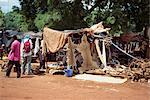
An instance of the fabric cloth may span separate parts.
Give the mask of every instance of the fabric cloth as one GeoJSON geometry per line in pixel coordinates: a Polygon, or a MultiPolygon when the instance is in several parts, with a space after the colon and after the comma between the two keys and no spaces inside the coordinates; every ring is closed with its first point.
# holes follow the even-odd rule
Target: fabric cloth
{"type": "Polygon", "coordinates": [[[95,43],[97,51],[99,57],[101,62],[102,62],[103,65],[104,63],[103,55],[99,46],[99,40],[95,39],[94,43],[95,43]]]}
{"type": "Polygon", "coordinates": [[[14,40],[14,41],[11,45],[11,51],[9,52],[8,59],[12,61],[20,61],[20,42],[18,40],[14,40]]]}
{"type": "Polygon", "coordinates": [[[8,69],[6,71],[6,76],[8,76],[9,78],[11,71],[11,70],[14,64],[15,64],[17,73],[17,77],[18,79],[21,75],[21,68],[20,70],[21,65],[20,65],[19,61],[13,61],[9,60],[8,65],[8,69]]]}
{"type": "Polygon", "coordinates": [[[59,49],[63,47],[65,43],[66,37],[65,33],[64,33],[60,31],[53,30],[48,28],[44,28],[43,37],[43,52],[45,53],[46,52],[45,49],[46,47],[50,52],[54,53],[58,51],[59,49]]]}
{"type": "Polygon", "coordinates": [[[44,43],[43,45],[43,40],[41,40],[41,44],[40,47],[43,47],[44,43]]]}
{"type": "Polygon", "coordinates": [[[34,51],[34,55],[35,57],[38,52],[40,48],[39,45],[39,38],[36,38],[34,51]]]}
{"type": "Polygon", "coordinates": [[[99,40],[96,39],[94,42],[95,42],[96,47],[98,55],[101,61],[105,68],[106,66],[107,68],[106,55],[106,50],[105,45],[105,41],[102,41],[102,53],[100,48],[99,45],[99,40]]]}
{"type": "Polygon", "coordinates": [[[102,47],[103,51],[103,54],[101,55],[103,55],[104,67],[107,67],[106,56],[105,43],[105,41],[102,42],[103,47],[102,45],[103,49],[102,47]]]}

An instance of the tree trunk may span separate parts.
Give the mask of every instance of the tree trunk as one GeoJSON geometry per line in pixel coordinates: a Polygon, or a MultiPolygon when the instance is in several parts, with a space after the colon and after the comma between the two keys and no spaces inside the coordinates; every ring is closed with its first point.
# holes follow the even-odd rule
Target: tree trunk
{"type": "Polygon", "coordinates": [[[144,36],[145,37],[148,44],[146,47],[146,58],[149,58],[150,60],[150,26],[146,26],[148,27],[145,27],[144,36]]]}

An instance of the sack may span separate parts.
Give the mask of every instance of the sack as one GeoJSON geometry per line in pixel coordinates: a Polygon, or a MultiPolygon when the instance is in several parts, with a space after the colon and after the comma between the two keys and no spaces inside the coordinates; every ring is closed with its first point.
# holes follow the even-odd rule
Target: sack
{"type": "Polygon", "coordinates": [[[24,49],[25,53],[29,53],[31,49],[29,40],[25,42],[24,45],[24,49]]]}

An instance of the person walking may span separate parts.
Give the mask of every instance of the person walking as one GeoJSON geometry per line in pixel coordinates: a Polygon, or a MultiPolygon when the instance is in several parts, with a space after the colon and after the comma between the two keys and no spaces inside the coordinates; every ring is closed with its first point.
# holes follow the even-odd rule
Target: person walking
{"type": "Polygon", "coordinates": [[[40,65],[40,69],[45,69],[45,58],[43,53],[42,52],[42,47],[40,47],[39,53],[40,65]]]}
{"type": "Polygon", "coordinates": [[[11,45],[11,49],[8,56],[9,61],[7,66],[8,68],[6,71],[6,76],[9,77],[11,72],[11,70],[14,64],[16,66],[17,76],[17,78],[20,78],[21,76],[21,70],[20,66],[21,68],[20,61],[20,43],[17,39],[17,37],[15,34],[13,37],[13,41],[11,45]]]}
{"type": "Polygon", "coordinates": [[[0,60],[3,60],[3,46],[1,44],[0,49],[0,60]]]}
{"type": "Polygon", "coordinates": [[[26,69],[27,69],[27,73],[28,75],[32,74],[31,67],[32,53],[32,42],[30,38],[30,35],[26,35],[22,41],[22,49],[23,63],[22,70],[22,74],[25,75],[26,69]],[[27,65],[27,68],[26,67],[27,65]]]}

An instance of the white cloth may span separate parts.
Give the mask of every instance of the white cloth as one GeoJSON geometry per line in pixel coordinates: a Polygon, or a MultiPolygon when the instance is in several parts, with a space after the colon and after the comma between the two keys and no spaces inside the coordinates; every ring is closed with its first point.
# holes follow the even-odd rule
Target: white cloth
{"type": "Polygon", "coordinates": [[[36,56],[36,54],[39,50],[40,49],[39,44],[39,38],[36,38],[34,51],[34,56],[36,56]]]}
{"type": "Polygon", "coordinates": [[[41,43],[40,47],[43,47],[44,43],[42,39],[41,41],[41,43]]]}
{"type": "Polygon", "coordinates": [[[106,56],[105,43],[103,40],[102,45],[102,53],[100,49],[100,48],[98,44],[99,44],[99,42],[96,38],[95,43],[96,47],[98,55],[99,55],[101,61],[105,68],[107,67],[106,56]]]}
{"type": "Polygon", "coordinates": [[[101,55],[103,55],[104,67],[107,67],[106,56],[105,43],[105,41],[102,42],[103,48],[102,47],[103,51],[103,54],[101,55]]]}

